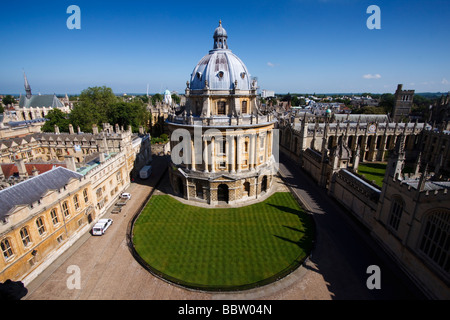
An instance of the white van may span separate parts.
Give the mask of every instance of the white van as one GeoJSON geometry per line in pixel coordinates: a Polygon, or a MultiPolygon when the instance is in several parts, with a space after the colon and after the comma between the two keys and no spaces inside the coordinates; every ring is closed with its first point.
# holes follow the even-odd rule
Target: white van
{"type": "Polygon", "coordinates": [[[113,221],[112,219],[100,219],[94,226],[92,229],[92,235],[98,236],[102,236],[108,228],[112,225],[113,221]]]}
{"type": "Polygon", "coordinates": [[[152,172],[152,166],[144,166],[140,171],[140,177],[141,179],[145,179],[149,178],[152,172]]]}

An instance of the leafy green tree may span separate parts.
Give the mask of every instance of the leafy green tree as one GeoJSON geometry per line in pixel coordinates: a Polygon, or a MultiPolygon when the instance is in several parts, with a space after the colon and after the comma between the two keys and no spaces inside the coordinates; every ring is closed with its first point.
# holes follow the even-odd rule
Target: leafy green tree
{"type": "Polygon", "coordinates": [[[2,103],[7,106],[8,105],[12,105],[16,103],[16,102],[15,98],[11,95],[7,95],[2,99],[2,103]]]}
{"type": "Polygon", "coordinates": [[[0,114],[4,112],[4,108],[2,103],[0,103],[0,114]]]}
{"type": "Polygon", "coordinates": [[[150,115],[145,106],[143,102],[135,101],[130,102],[118,102],[110,105],[107,114],[108,122],[112,124],[118,124],[126,128],[131,125],[133,132],[138,132],[140,126],[147,127],[147,125],[150,115]]]}
{"type": "Polygon", "coordinates": [[[161,94],[157,93],[151,97],[151,99],[152,105],[156,105],[157,102],[161,102],[163,100],[163,96],[161,94]]]}
{"type": "Polygon", "coordinates": [[[111,105],[119,101],[117,97],[114,94],[111,88],[103,86],[104,87],[90,87],[82,91],[81,95],[79,97],[79,102],[74,107],[70,115],[70,121],[74,127],[79,126],[83,132],[92,132],[92,128],[93,124],[97,124],[99,126],[108,121],[108,110],[111,105]]]}
{"type": "Polygon", "coordinates": [[[393,94],[389,93],[385,93],[380,96],[380,100],[378,106],[383,108],[384,109],[384,113],[389,114],[393,111],[393,109],[395,102],[395,97],[393,94]]]}
{"type": "Polygon", "coordinates": [[[174,104],[180,104],[181,98],[176,94],[172,94],[171,97],[172,97],[172,101],[176,103],[174,104]]]}
{"type": "Polygon", "coordinates": [[[69,124],[69,116],[65,113],[63,112],[59,109],[51,109],[46,116],[47,121],[46,121],[44,125],[41,129],[41,131],[46,132],[55,132],[54,128],[56,124],[62,132],[68,132],[69,124]]]}

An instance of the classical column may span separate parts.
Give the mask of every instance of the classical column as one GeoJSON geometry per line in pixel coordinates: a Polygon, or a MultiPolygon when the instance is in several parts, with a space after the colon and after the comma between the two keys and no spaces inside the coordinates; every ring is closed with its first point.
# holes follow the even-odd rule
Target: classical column
{"type": "Polygon", "coordinates": [[[255,167],[255,148],[256,134],[252,134],[250,137],[250,144],[248,152],[249,162],[249,166],[251,171],[253,171],[255,167]]]}
{"type": "Polygon", "coordinates": [[[214,173],[215,171],[216,160],[215,157],[215,137],[212,137],[211,140],[211,145],[210,143],[211,149],[211,172],[214,173]]]}
{"type": "Polygon", "coordinates": [[[254,156],[255,162],[254,160],[255,166],[255,168],[258,164],[259,162],[259,158],[260,140],[260,134],[258,131],[256,134],[256,140],[254,152],[254,156]]]}
{"type": "Polygon", "coordinates": [[[193,139],[191,142],[191,170],[196,171],[195,158],[195,147],[193,139]]]}
{"type": "Polygon", "coordinates": [[[236,147],[237,157],[236,162],[237,160],[237,172],[240,173],[241,171],[242,162],[241,158],[242,148],[242,135],[237,135],[237,142],[236,147]]]}
{"type": "Polygon", "coordinates": [[[204,144],[203,150],[204,168],[204,172],[208,173],[209,172],[208,163],[208,159],[209,155],[208,150],[208,144],[207,140],[203,140],[203,146],[204,144]]]}
{"type": "Polygon", "coordinates": [[[231,163],[231,172],[234,173],[235,173],[236,164],[235,153],[236,155],[235,142],[235,136],[231,136],[231,139],[229,140],[230,144],[229,149],[230,154],[228,155],[227,156],[231,163]]]}

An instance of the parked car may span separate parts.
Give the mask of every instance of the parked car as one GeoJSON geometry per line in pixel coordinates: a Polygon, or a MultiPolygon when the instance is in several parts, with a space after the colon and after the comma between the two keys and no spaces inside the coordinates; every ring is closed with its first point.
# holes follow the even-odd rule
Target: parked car
{"type": "Polygon", "coordinates": [[[92,235],[97,236],[102,236],[111,225],[112,225],[113,221],[112,219],[100,219],[94,226],[92,229],[92,235]]]}
{"type": "Polygon", "coordinates": [[[131,199],[131,194],[129,193],[122,193],[120,197],[120,198],[125,199],[131,199]]]}

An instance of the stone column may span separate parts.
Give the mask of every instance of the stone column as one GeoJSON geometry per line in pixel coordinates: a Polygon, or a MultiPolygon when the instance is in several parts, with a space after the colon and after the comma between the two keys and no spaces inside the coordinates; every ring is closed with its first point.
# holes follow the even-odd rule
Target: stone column
{"type": "Polygon", "coordinates": [[[195,155],[195,145],[193,140],[191,140],[191,170],[196,171],[196,167],[195,160],[196,162],[195,155]]]}
{"type": "Polygon", "coordinates": [[[256,133],[256,142],[254,152],[254,161],[255,169],[257,165],[259,160],[259,156],[260,142],[260,132],[256,133]]]}
{"type": "Polygon", "coordinates": [[[236,147],[237,157],[237,172],[239,173],[241,172],[242,162],[241,158],[242,159],[241,155],[242,151],[242,135],[237,135],[237,143],[236,147]]]}
{"type": "Polygon", "coordinates": [[[212,137],[211,140],[211,145],[210,143],[211,149],[211,172],[214,173],[215,173],[215,167],[216,163],[215,154],[215,137],[212,137]]]}
{"type": "Polygon", "coordinates": [[[208,163],[208,159],[209,155],[208,150],[208,144],[207,140],[204,140],[203,142],[204,148],[203,146],[204,151],[203,149],[204,168],[204,172],[208,173],[209,172],[208,163]]]}
{"type": "Polygon", "coordinates": [[[256,135],[254,134],[253,133],[250,137],[250,144],[248,152],[249,162],[249,166],[251,171],[252,170],[253,171],[255,167],[255,156],[254,152],[255,148],[256,135]]]}
{"type": "Polygon", "coordinates": [[[231,139],[229,140],[230,144],[229,149],[230,154],[228,155],[227,156],[231,163],[231,172],[234,173],[235,173],[236,163],[236,156],[235,138],[236,140],[235,136],[231,136],[231,139]]]}

